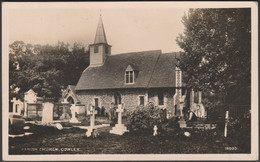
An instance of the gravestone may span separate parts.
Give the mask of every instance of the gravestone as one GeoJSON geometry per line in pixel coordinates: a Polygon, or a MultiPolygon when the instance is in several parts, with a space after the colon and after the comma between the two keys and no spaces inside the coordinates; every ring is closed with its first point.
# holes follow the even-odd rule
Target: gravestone
{"type": "Polygon", "coordinates": [[[123,125],[125,124],[122,124],[122,113],[124,110],[123,108],[122,110],[122,105],[120,104],[119,103],[118,108],[116,111],[118,112],[118,124],[115,125],[110,132],[110,133],[120,135],[122,135],[126,132],[128,132],[127,128],[123,125]]]}
{"type": "Polygon", "coordinates": [[[31,88],[30,90],[24,93],[24,115],[25,117],[29,117],[28,112],[28,104],[35,104],[37,101],[37,93],[35,93],[31,88]]]}
{"type": "Polygon", "coordinates": [[[66,110],[66,106],[70,105],[68,104],[70,103],[66,100],[65,100],[61,102],[62,106],[62,113],[60,119],[66,119],[66,112],[67,114],[66,110]]]}
{"type": "Polygon", "coordinates": [[[206,117],[206,113],[204,105],[201,103],[197,105],[199,106],[199,108],[198,117],[201,118],[205,118],[206,117]]]}
{"type": "Polygon", "coordinates": [[[70,123],[79,123],[78,119],[76,117],[76,113],[78,113],[78,107],[75,106],[77,105],[73,104],[72,105],[70,108],[72,116],[71,120],[70,118],[70,123]]]}
{"type": "Polygon", "coordinates": [[[97,113],[97,112],[94,107],[95,106],[91,106],[89,111],[86,113],[90,115],[90,127],[89,127],[87,132],[86,133],[87,137],[90,137],[93,131],[95,124],[95,116],[97,113]]]}
{"type": "Polygon", "coordinates": [[[51,124],[49,123],[53,122],[53,112],[54,104],[50,102],[47,102],[43,103],[42,118],[42,124],[51,124]]]}
{"type": "Polygon", "coordinates": [[[182,117],[178,122],[180,126],[180,128],[186,128],[187,127],[187,123],[186,122],[182,117]]]}
{"type": "Polygon", "coordinates": [[[17,101],[15,97],[10,101],[14,104],[13,105],[12,112],[16,114],[22,115],[20,114],[22,114],[23,106],[23,102],[20,102],[22,101],[18,99],[17,101]]]}
{"type": "Polygon", "coordinates": [[[55,126],[58,130],[62,130],[63,128],[63,127],[60,123],[56,123],[55,126]]]}
{"type": "Polygon", "coordinates": [[[227,128],[229,120],[229,111],[226,111],[225,122],[224,135],[224,137],[227,137],[227,128]]]}
{"type": "Polygon", "coordinates": [[[156,124],[153,129],[154,130],[153,135],[154,136],[155,136],[159,133],[157,133],[158,128],[156,124]]]}

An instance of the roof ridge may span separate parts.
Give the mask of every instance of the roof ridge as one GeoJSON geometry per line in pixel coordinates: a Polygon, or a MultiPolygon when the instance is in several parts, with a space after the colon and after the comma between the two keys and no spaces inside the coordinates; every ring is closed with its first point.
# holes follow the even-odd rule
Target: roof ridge
{"type": "Polygon", "coordinates": [[[162,53],[160,53],[157,59],[155,65],[154,63],[154,67],[150,78],[146,88],[150,87],[149,86],[154,73],[156,65],[157,65],[160,57],[162,53]]]}
{"type": "Polygon", "coordinates": [[[153,50],[143,51],[131,52],[125,53],[121,53],[110,55],[111,56],[123,55],[128,54],[136,54],[134,53],[138,54],[136,53],[141,54],[139,53],[153,52],[160,51],[161,52],[160,48],[159,50],[153,50]]]}
{"type": "Polygon", "coordinates": [[[164,54],[178,54],[180,52],[164,52],[166,53],[161,53],[164,54]]]}

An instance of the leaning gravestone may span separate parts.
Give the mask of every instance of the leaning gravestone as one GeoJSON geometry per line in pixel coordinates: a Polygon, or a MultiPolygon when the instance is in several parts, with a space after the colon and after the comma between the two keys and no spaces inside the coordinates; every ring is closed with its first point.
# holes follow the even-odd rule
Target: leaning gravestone
{"type": "Polygon", "coordinates": [[[118,113],[118,124],[115,125],[110,132],[110,133],[120,135],[122,135],[126,132],[128,132],[127,128],[123,125],[125,124],[122,124],[122,113],[124,110],[122,109],[122,105],[120,105],[122,104],[118,105],[118,109],[116,110],[118,113]]]}
{"type": "Polygon", "coordinates": [[[53,112],[54,104],[49,102],[44,102],[46,103],[43,103],[42,120],[42,124],[51,124],[49,123],[53,122],[53,112]]]}
{"type": "Polygon", "coordinates": [[[55,126],[58,130],[62,130],[63,128],[61,124],[60,123],[56,123],[55,126]]]}

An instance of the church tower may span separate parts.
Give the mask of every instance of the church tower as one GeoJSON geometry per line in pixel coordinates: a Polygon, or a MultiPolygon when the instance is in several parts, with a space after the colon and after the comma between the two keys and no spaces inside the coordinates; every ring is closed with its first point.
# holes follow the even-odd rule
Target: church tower
{"type": "Polygon", "coordinates": [[[99,66],[103,65],[104,62],[107,56],[111,55],[111,47],[107,42],[107,41],[103,24],[101,14],[99,20],[98,24],[95,38],[94,43],[89,45],[90,53],[90,66],[99,66]]]}

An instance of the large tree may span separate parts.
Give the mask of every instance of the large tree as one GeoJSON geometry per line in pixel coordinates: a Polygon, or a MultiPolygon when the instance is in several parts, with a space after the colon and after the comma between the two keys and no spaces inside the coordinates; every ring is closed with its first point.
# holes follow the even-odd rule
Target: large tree
{"type": "Polygon", "coordinates": [[[184,33],[177,38],[177,43],[183,50],[180,61],[180,68],[182,69],[184,76],[184,81],[190,86],[204,91],[209,94],[213,94],[215,99],[224,104],[250,104],[251,84],[251,9],[190,9],[187,15],[184,15],[183,19],[183,23],[185,27],[184,33]]]}
{"type": "Polygon", "coordinates": [[[62,42],[58,42],[58,44],[54,46],[46,45],[34,45],[26,44],[21,41],[16,41],[10,45],[9,60],[9,72],[10,98],[15,96],[21,98],[25,92],[32,88],[39,96],[44,97],[50,97],[56,100],[61,96],[61,89],[67,88],[67,85],[71,84],[75,85],[77,82],[82,72],[89,64],[89,53],[81,44],[75,43],[72,48],[69,45],[62,42]]]}

